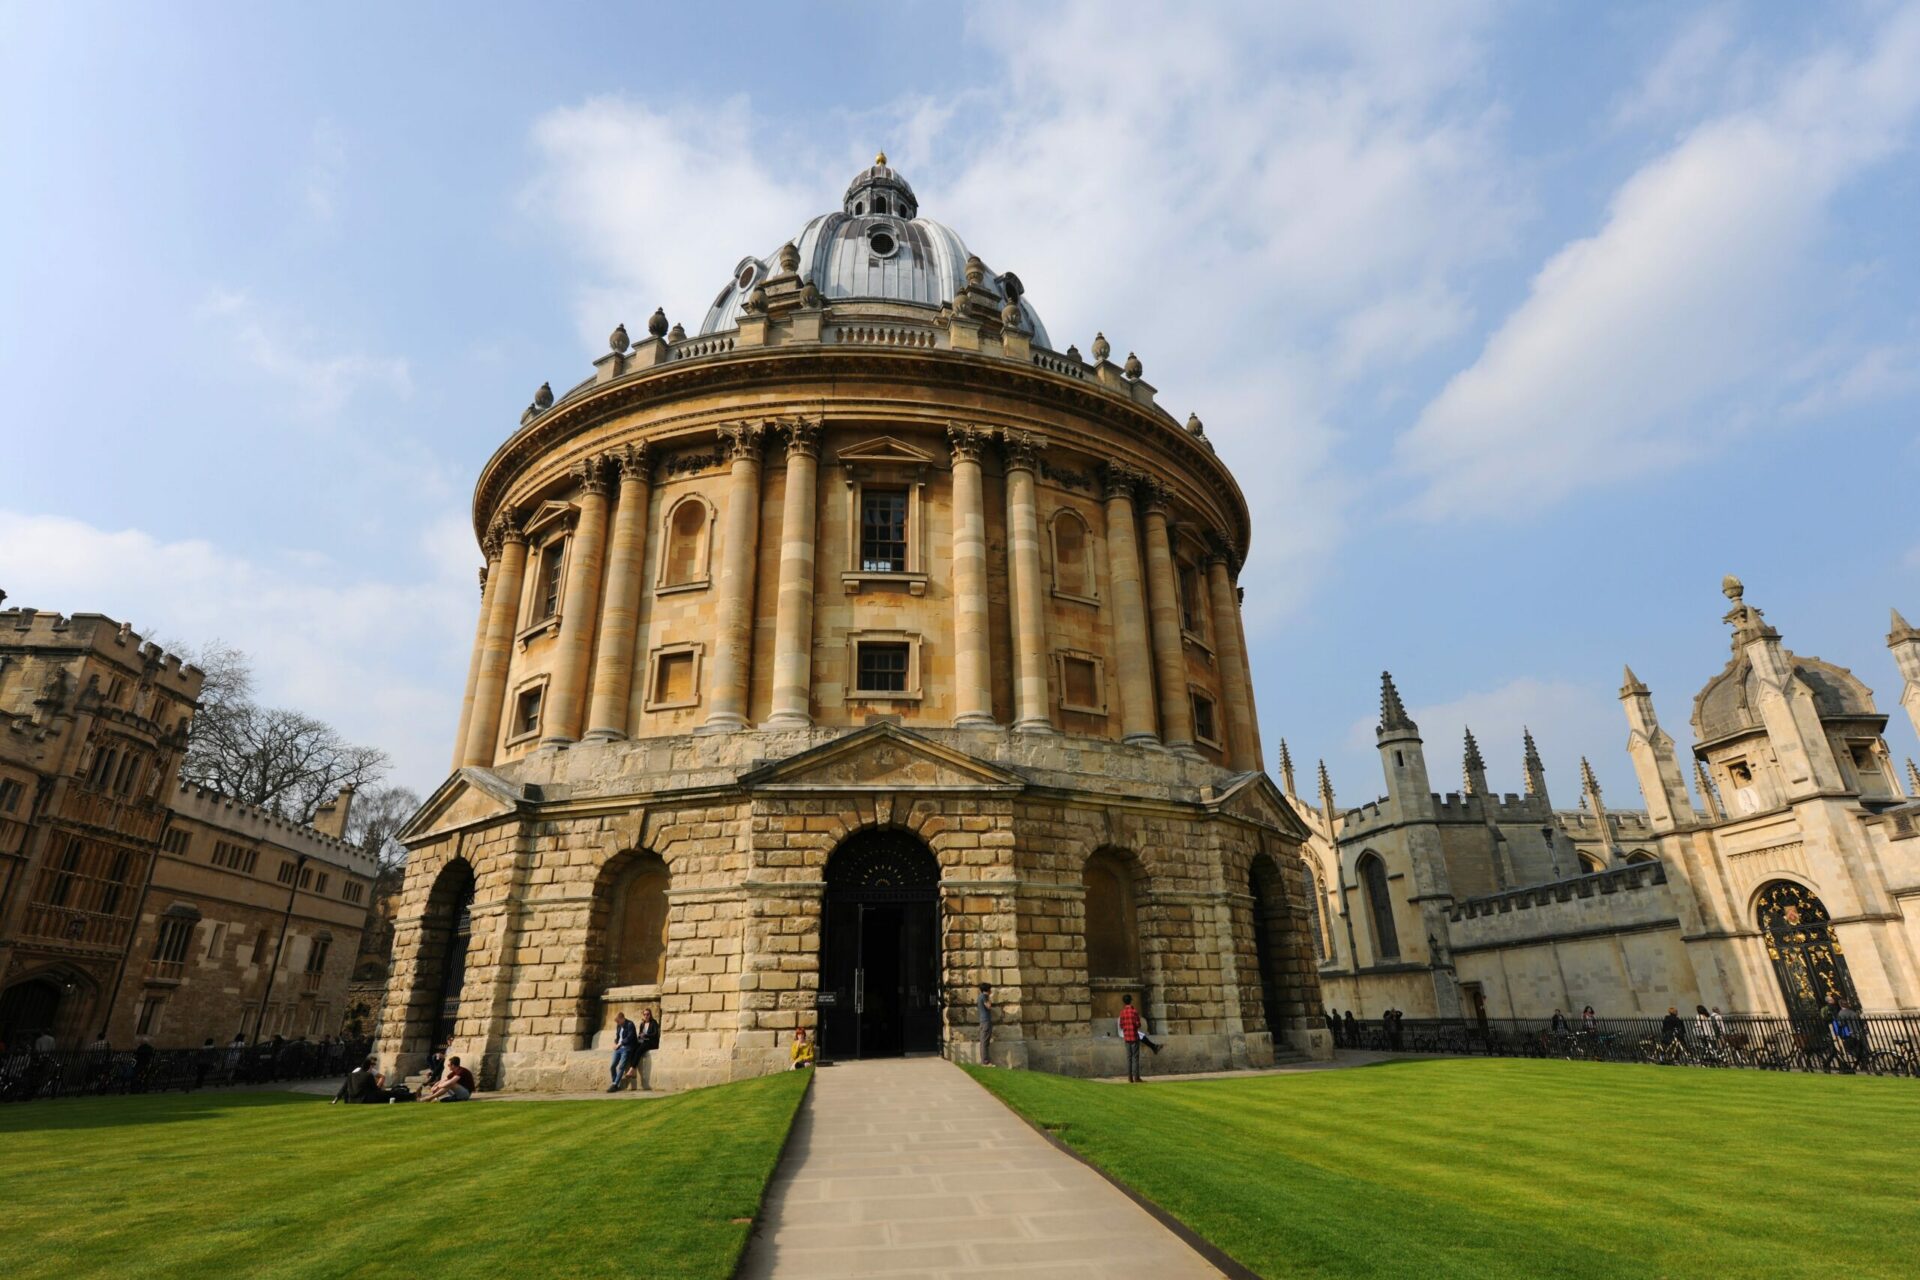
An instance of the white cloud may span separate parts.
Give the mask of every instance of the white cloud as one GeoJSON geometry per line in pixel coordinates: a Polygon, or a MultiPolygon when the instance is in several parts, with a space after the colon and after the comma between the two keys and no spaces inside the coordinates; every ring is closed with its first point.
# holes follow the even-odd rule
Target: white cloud
{"type": "Polygon", "coordinates": [[[1787,324],[1804,308],[1812,254],[1829,202],[1846,183],[1902,146],[1920,95],[1920,9],[1907,7],[1886,23],[1863,53],[1828,51],[1795,68],[1768,103],[1713,118],[1630,178],[1615,194],[1601,230],[1560,250],[1535,277],[1529,296],[1489,339],[1476,362],[1453,378],[1396,445],[1396,461],[1422,486],[1414,510],[1428,517],[1533,511],[1579,488],[1621,480],[1695,456],[1738,421],[1729,401],[1759,413],[1782,390],[1776,382],[1787,324]]]}
{"type": "Polygon", "coordinates": [[[277,402],[310,420],[335,416],[358,396],[382,393],[404,398],[411,395],[413,387],[410,365],[404,358],[369,355],[355,352],[326,353],[316,349],[323,345],[311,327],[276,309],[263,306],[244,291],[218,289],[211,292],[199,311],[203,320],[215,327],[218,340],[232,348],[246,365],[278,386],[285,395],[277,402]]]}
{"type": "Polygon", "coordinates": [[[12,606],[102,613],[133,625],[144,634],[197,644],[217,637],[248,652],[255,662],[261,699],[298,708],[327,720],[353,740],[385,748],[395,759],[394,781],[429,789],[445,774],[461,688],[447,686],[447,672],[464,671],[478,604],[471,539],[453,513],[430,525],[420,541],[424,571],[412,581],[380,582],[304,556],[265,560],[197,539],[166,541],[140,529],[104,529],[76,519],[0,511],[0,575],[12,606]]]}

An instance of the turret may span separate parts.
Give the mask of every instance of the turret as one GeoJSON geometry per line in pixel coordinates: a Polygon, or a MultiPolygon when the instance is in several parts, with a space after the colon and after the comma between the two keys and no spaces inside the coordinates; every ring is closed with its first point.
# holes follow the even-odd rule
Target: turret
{"type": "Polygon", "coordinates": [[[1525,795],[1535,800],[1540,808],[1550,810],[1551,804],[1544,766],[1529,728],[1523,726],[1525,795]]]}
{"type": "Polygon", "coordinates": [[[1653,830],[1664,833],[1692,823],[1693,809],[1677,759],[1674,740],[1659,726],[1649,688],[1626,666],[1620,695],[1630,727],[1628,748],[1653,830]]]}
{"type": "Polygon", "coordinates": [[[1799,675],[1776,629],[1765,623],[1762,611],[1744,602],[1744,586],[1738,578],[1730,575],[1723,580],[1723,592],[1733,605],[1724,619],[1733,629],[1735,650],[1745,657],[1753,672],[1753,700],[1778,765],[1785,800],[1791,801],[1826,791],[1842,791],[1845,783],[1820,717],[1813,691],[1799,675]]]}
{"type": "Polygon", "coordinates": [[[1583,802],[1593,818],[1600,833],[1608,855],[1608,862],[1612,864],[1620,861],[1619,850],[1602,800],[1600,787],[1587,759],[1581,757],[1580,768],[1583,802]]]}
{"type": "Polygon", "coordinates": [[[1464,794],[1470,796],[1486,796],[1489,791],[1484,760],[1470,728],[1465,730],[1463,761],[1463,782],[1464,794]]]}
{"type": "Polygon", "coordinates": [[[1376,734],[1390,800],[1401,820],[1431,816],[1432,792],[1424,759],[1423,745],[1416,725],[1407,713],[1389,672],[1382,672],[1381,717],[1376,734]]]}
{"type": "Polygon", "coordinates": [[[1907,622],[1896,608],[1891,614],[1892,625],[1887,642],[1903,680],[1900,702],[1907,711],[1917,734],[1920,734],[1920,631],[1907,622]]]}

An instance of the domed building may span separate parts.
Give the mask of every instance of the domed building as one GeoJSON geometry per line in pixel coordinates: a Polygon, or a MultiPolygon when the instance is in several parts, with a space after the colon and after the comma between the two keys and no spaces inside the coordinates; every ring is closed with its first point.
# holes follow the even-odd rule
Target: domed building
{"type": "Polygon", "coordinates": [[[676,1088],[781,1069],[795,1029],[814,1030],[827,1057],[978,1052],[976,990],[993,987],[993,1062],[1085,1075],[1123,1069],[1113,1015],[1131,994],[1165,1041],[1162,1069],[1215,1069],[1325,1053],[1300,849],[1307,832],[1264,771],[1236,579],[1252,533],[1245,499],[1196,418],[1169,415],[1132,354],[1115,364],[1104,336],[1058,352],[1017,276],[988,268],[950,228],[920,217],[917,196],[883,156],[788,244],[737,263],[692,336],[657,310],[639,343],[620,327],[589,377],[556,397],[545,385],[478,478],[473,519],[485,557],[481,606],[450,776],[401,835],[410,850],[380,1051],[403,1072],[448,1041],[494,1086],[571,1089],[599,1080],[613,1013],[656,1007],[664,1027],[654,1083],[676,1088]]]}

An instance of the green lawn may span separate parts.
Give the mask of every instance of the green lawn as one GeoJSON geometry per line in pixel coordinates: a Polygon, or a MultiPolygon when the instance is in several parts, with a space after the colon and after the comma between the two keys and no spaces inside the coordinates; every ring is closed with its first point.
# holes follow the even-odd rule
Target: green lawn
{"type": "Polygon", "coordinates": [[[1920,1205],[1916,1201],[1920,1082],[1526,1060],[1434,1060],[1319,1073],[1161,1084],[1130,1088],[1024,1072],[969,1069],[984,1086],[1262,1276],[1491,1276],[1910,1277],[1920,1272],[1920,1205]]]}
{"type": "Polygon", "coordinates": [[[803,1093],[807,1073],[793,1073],[646,1101],[529,1101],[348,1107],[294,1094],[242,1093],[75,1100],[0,1106],[0,1253],[9,1277],[158,1276],[504,1276],[728,1277],[803,1093]]]}

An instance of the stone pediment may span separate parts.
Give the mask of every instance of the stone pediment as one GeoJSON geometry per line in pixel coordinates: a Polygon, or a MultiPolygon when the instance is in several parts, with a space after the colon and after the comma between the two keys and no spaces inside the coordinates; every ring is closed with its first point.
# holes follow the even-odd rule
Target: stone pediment
{"type": "Polygon", "coordinates": [[[884,436],[870,439],[838,450],[837,457],[842,462],[854,462],[918,466],[931,464],[937,460],[929,452],[894,438],[884,436]]]}
{"type": "Polygon", "coordinates": [[[524,804],[538,797],[529,794],[529,788],[510,782],[490,770],[464,766],[449,777],[402,827],[395,837],[399,842],[410,847],[449,832],[486,823],[518,812],[524,804]]]}
{"type": "Polygon", "coordinates": [[[1247,775],[1229,787],[1212,802],[1211,807],[1218,812],[1281,831],[1294,838],[1304,842],[1311,834],[1275,783],[1264,772],[1247,775]]]}
{"type": "Polygon", "coordinates": [[[739,779],[744,790],[783,793],[816,790],[839,791],[916,791],[1011,792],[1024,788],[1024,780],[1011,772],[892,724],[882,724],[856,731],[837,740],[750,771],[739,779]]]}

